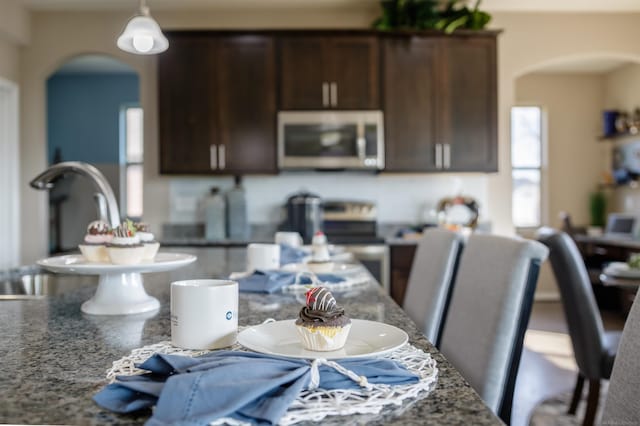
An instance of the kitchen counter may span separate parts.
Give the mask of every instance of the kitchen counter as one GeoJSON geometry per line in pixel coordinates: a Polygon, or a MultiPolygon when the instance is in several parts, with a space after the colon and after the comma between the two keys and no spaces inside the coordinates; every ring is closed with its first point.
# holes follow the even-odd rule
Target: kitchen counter
{"type": "MultiPolygon", "coordinates": [[[[132,349],[170,339],[169,301],[171,281],[182,279],[222,277],[230,272],[243,269],[246,251],[242,248],[182,248],[165,250],[197,254],[198,262],[179,270],[144,276],[147,292],[161,300],[160,311],[150,314],[108,317],[82,314],[79,306],[94,293],[98,277],[61,275],[51,280],[62,289],[57,295],[38,300],[0,301],[0,360],[3,370],[0,386],[0,423],[81,424],[142,424],[148,417],[148,413],[137,415],[118,415],[101,409],[90,398],[106,384],[105,374],[113,362],[128,354],[132,349]]],[[[351,423],[410,425],[439,424],[501,424],[459,374],[421,334],[410,319],[376,284],[336,295],[351,317],[385,322],[400,327],[408,333],[412,344],[432,354],[438,364],[439,378],[436,390],[426,398],[395,409],[387,409],[384,415],[375,415],[327,418],[321,423],[340,425],[351,423]]],[[[267,318],[279,320],[295,318],[301,305],[294,295],[266,295],[241,293],[239,309],[240,326],[255,325],[267,318]],[[265,312],[264,306],[274,309],[265,312]]]]}

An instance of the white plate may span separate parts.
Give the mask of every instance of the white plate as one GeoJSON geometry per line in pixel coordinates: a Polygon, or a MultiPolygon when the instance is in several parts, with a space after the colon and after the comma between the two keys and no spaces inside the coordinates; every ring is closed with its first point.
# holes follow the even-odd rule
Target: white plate
{"type": "Polygon", "coordinates": [[[37,261],[38,265],[50,271],[60,273],[83,274],[93,275],[94,274],[110,274],[156,272],[161,272],[175,269],[193,262],[197,259],[194,255],[187,254],[162,252],[156,254],[154,260],[147,260],[135,265],[117,265],[108,263],[94,262],[89,262],[80,254],[57,256],[37,261]]]}
{"type": "MultiPolygon", "coordinates": [[[[334,262],[331,270],[315,273],[327,273],[337,275],[347,275],[352,274],[363,271],[363,267],[359,264],[355,264],[343,263],[334,262]]],[[[280,270],[284,271],[293,272],[310,272],[311,270],[306,263],[290,263],[282,266],[280,270]]]]}
{"type": "Polygon", "coordinates": [[[238,334],[238,343],[256,352],[293,358],[313,359],[317,358],[336,359],[372,357],[380,356],[391,352],[408,342],[408,335],[402,330],[388,324],[366,320],[352,319],[352,326],[345,346],[339,350],[326,352],[310,351],[303,348],[295,325],[295,320],[289,320],[266,323],[247,328],[238,334]]]}
{"type": "Polygon", "coordinates": [[[630,268],[628,264],[623,262],[611,262],[603,271],[604,274],[616,277],[636,279],[640,279],[640,269],[636,269],[630,268]]]}

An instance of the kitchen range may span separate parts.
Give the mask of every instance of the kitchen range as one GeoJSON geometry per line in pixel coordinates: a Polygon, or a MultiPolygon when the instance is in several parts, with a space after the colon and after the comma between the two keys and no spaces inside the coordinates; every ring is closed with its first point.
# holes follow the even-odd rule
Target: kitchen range
{"type": "Polygon", "coordinates": [[[385,238],[378,235],[377,209],[374,203],[354,200],[323,200],[317,195],[306,192],[300,192],[289,197],[286,204],[287,220],[281,225],[281,229],[298,232],[302,235],[305,242],[310,242],[313,235],[318,231],[323,231],[332,244],[341,245],[368,269],[385,290],[389,291],[389,262],[388,249],[385,238]]]}

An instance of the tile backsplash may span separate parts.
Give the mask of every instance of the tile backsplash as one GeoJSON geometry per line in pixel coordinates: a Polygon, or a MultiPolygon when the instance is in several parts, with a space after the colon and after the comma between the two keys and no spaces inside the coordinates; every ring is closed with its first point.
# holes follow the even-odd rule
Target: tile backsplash
{"type": "MultiPolygon", "coordinates": [[[[465,174],[459,175],[437,174],[381,174],[377,175],[358,173],[289,172],[274,176],[248,176],[243,179],[250,223],[280,223],[284,218],[283,206],[290,194],[303,190],[314,193],[325,199],[350,199],[376,202],[378,209],[378,222],[383,223],[406,223],[425,222],[429,211],[433,209],[441,198],[460,194],[474,197],[480,205],[481,221],[490,221],[490,212],[487,203],[487,176],[483,174],[465,174]]],[[[233,177],[213,177],[209,178],[173,178],[170,182],[171,209],[169,218],[171,223],[197,223],[203,221],[201,202],[211,187],[218,187],[223,192],[233,186],[233,177]]]]}

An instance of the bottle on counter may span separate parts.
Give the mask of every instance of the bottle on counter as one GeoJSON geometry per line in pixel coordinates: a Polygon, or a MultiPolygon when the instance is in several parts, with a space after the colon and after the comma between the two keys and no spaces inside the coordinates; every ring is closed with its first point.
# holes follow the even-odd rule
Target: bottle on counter
{"type": "Polygon", "coordinates": [[[205,232],[205,239],[208,241],[220,241],[226,239],[226,203],[224,198],[217,187],[212,187],[209,195],[205,197],[204,204],[205,232]]]}
{"type": "Polygon", "coordinates": [[[235,176],[235,185],[226,194],[226,200],[227,208],[226,212],[227,224],[227,232],[228,238],[233,240],[248,241],[249,239],[249,225],[247,215],[247,211],[245,191],[242,185],[241,176],[235,176]]]}

